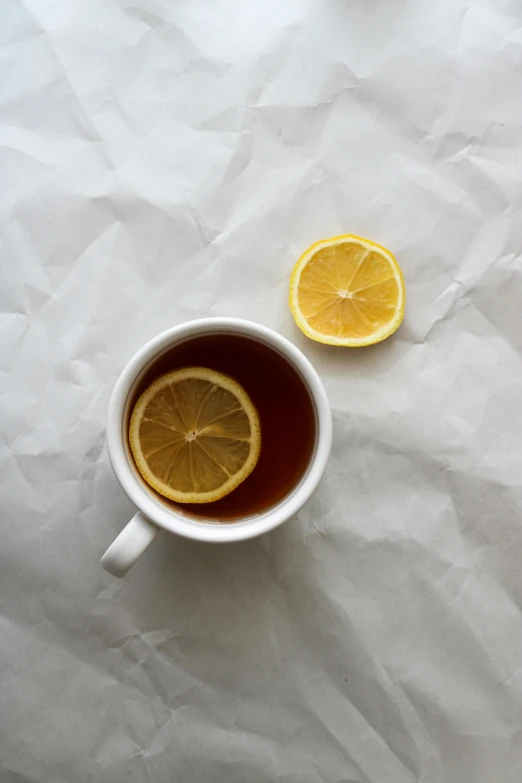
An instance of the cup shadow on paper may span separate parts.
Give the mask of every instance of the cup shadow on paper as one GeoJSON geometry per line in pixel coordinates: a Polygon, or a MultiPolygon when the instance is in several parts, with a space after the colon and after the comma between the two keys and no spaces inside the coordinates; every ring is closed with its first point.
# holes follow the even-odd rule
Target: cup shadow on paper
{"type": "Polygon", "coordinates": [[[201,648],[242,658],[258,654],[266,644],[267,634],[273,634],[274,623],[285,622],[285,605],[281,581],[291,579],[294,573],[299,583],[303,568],[312,571],[314,566],[298,520],[294,518],[270,533],[250,540],[224,544],[213,544],[191,541],[163,531],[132,571],[126,582],[133,605],[133,616],[142,633],[160,632],[173,637],[164,650],[173,658],[201,648]]]}
{"type": "Polygon", "coordinates": [[[293,326],[291,332],[286,335],[305,355],[312,363],[324,382],[327,372],[330,377],[338,372],[350,369],[366,376],[384,373],[396,364],[400,354],[404,352],[405,346],[415,342],[406,323],[402,323],[396,333],[378,344],[356,348],[348,348],[323,344],[314,341],[304,336],[297,327],[293,326]]]}

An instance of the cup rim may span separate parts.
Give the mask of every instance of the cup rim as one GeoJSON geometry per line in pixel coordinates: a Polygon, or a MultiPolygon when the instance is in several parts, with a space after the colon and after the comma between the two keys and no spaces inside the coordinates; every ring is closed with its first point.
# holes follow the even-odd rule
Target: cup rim
{"type": "Polygon", "coordinates": [[[154,523],[172,532],[194,540],[213,542],[229,542],[247,539],[270,531],[291,517],[304,505],[316,488],[325,470],[331,448],[332,436],[332,416],[325,389],[315,369],[303,353],[286,338],[269,328],[248,320],[232,318],[214,317],[190,321],[166,330],[150,340],[132,356],[118,377],[109,400],[106,435],[109,458],[118,481],[129,498],[140,511],[154,523]],[[315,452],[307,471],[295,488],[275,506],[258,515],[225,524],[192,519],[164,506],[141,486],[129,463],[124,442],[122,417],[129,392],[137,376],[154,356],[177,341],[210,332],[215,333],[228,331],[255,338],[278,350],[294,365],[304,378],[315,403],[317,418],[317,438],[315,452]]]}

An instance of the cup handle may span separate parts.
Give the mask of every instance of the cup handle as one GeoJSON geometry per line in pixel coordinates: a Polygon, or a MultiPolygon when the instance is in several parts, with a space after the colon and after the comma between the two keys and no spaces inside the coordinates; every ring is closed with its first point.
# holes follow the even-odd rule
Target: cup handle
{"type": "Polygon", "coordinates": [[[138,512],[113,542],[101,558],[101,564],[106,571],[119,578],[123,577],[147,549],[159,533],[159,528],[145,517],[142,513],[138,512]]]}

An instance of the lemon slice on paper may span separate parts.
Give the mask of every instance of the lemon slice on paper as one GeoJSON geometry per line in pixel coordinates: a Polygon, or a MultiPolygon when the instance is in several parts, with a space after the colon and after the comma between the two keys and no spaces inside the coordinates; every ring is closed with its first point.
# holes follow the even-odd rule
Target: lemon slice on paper
{"type": "Polygon", "coordinates": [[[146,482],[165,498],[184,503],[207,503],[223,498],[243,482],[256,466],[260,454],[261,438],[259,418],[256,409],[246,392],[235,380],[214,370],[198,367],[192,367],[173,371],[159,378],[140,396],[132,412],[129,430],[129,441],[136,465],[146,482]]]}
{"type": "Polygon", "coordinates": [[[333,345],[355,347],[377,343],[391,335],[399,326],[404,316],[405,290],[403,275],[395,258],[388,250],[368,240],[351,235],[344,235],[315,243],[301,257],[293,269],[290,285],[290,307],[297,324],[304,334],[316,341],[333,345]]]}

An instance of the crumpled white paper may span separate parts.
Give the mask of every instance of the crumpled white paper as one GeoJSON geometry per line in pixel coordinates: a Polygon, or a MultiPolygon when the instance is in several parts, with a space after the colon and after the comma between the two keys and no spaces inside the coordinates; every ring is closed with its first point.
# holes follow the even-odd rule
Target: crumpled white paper
{"type": "Polygon", "coordinates": [[[134,0],[55,2],[4,0],[1,13],[2,281],[0,288],[3,436],[0,443],[2,527],[0,613],[0,780],[4,783],[224,783],[519,783],[522,778],[522,333],[521,329],[522,7],[519,0],[249,0],[134,0]],[[104,443],[105,408],[113,382],[132,353],[159,331],[191,318],[211,315],[248,316],[291,338],[314,363],[325,383],[334,414],[335,435],[331,463],[318,492],[298,517],[265,538],[226,547],[199,544],[163,535],[122,582],[103,573],[98,558],[134,512],[110,470],[104,443]],[[408,295],[406,319],[397,336],[370,350],[344,351],[313,344],[297,332],[286,304],[289,275],[296,258],[313,241],[342,232],[358,233],[391,248],[404,268],[408,295]]]}

